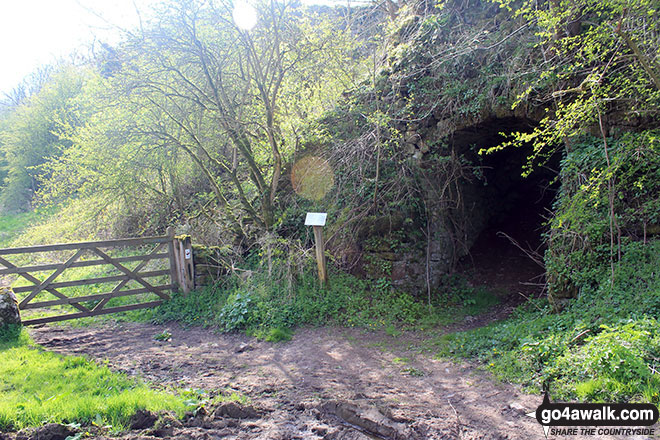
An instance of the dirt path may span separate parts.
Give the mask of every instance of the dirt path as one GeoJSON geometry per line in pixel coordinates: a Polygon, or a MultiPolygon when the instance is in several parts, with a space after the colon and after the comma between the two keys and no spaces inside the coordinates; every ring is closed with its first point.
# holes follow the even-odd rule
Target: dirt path
{"type": "MultiPolygon", "coordinates": [[[[210,330],[143,324],[125,323],[119,325],[97,328],[44,327],[30,330],[35,341],[46,348],[60,353],[83,355],[101,361],[107,360],[110,367],[134,376],[141,376],[154,383],[188,387],[223,393],[235,391],[248,397],[259,416],[243,419],[215,413],[199,419],[197,426],[176,427],[166,438],[216,439],[340,439],[349,440],[383,438],[396,439],[544,439],[540,424],[523,414],[535,409],[541,403],[541,397],[522,394],[513,386],[495,383],[485,374],[466,365],[433,359],[413,349],[416,341],[409,336],[398,339],[382,334],[342,328],[315,328],[299,329],[291,341],[274,344],[261,341],[239,334],[217,334],[210,330]],[[152,338],[167,329],[172,333],[171,341],[159,342],[152,338]]],[[[131,438],[149,438],[142,433],[126,435],[131,438]]]]}

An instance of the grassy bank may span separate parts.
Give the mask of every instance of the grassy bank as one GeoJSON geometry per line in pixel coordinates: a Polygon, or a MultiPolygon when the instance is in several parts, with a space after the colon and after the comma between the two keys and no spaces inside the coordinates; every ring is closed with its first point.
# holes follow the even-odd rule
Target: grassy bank
{"type": "Polygon", "coordinates": [[[0,402],[0,431],[17,430],[50,422],[107,425],[116,431],[124,429],[139,408],[155,412],[172,411],[181,416],[186,408],[185,397],[162,391],[153,390],[146,385],[81,357],[62,356],[43,350],[31,341],[26,331],[15,335],[5,334],[0,336],[0,391],[2,395],[0,402]]]}
{"type": "Polygon", "coordinates": [[[0,216],[0,248],[10,247],[15,239],[32,224],[36,222],[43,217],[43,215],[35,212],[27,212],[25,213],[15,214],[0,216]]]}

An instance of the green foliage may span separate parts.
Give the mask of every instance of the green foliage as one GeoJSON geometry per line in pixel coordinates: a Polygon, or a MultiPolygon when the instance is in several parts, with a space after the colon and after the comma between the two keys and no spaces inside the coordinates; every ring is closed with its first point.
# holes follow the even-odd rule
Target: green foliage
{"type": "Polygon", "coordinates": [[[245,331],[260,338],[277,340],[283,337],[287,339],[288,329],[301,325],[340,325],[373,328],[384,328],[389,335],[400,335],[402,328],[418,327],[424,329],[439,324],[446,324],[468,314],[473,315],[481,313],[499,301],[496,296],[486,290],[469,288],[462,279],[462,290],[452,294],[453,286],[448,284],[443,292],[436,294],[432,308],[421,299],[395,289],[389,279],[365,280],[337,270],[330,264],[330,283],[324,287],[319,286],[315,266],[308,262],[292,283],[287,282],[286,267],[289,263],[285,254],[275,257],[276,253],[272,252],[270,265],[265,266],[266,254],[254,256],[250,272],[251,276],[244,280],[231,278],[221,285],[208,287],[186,295],[175,292],[170,300],[161,305],[154,313],[143,317],[160,323],[179,321],[186,325],[211,326],[223,331],[245,331]]]}
{"type": "Polygon", "coordinates": [[[257,330],[253,332],[253,336],[264,340],[268,342],[276,343],[291,340],[293,333],[291,329],[285,328],[271,328],[269,329],[257,330]]]}
{"type": "Polygon", "coordinates": [[[249,293],[242,293],[240,292],[229,296],[225,305],[220,311],[218,318],[220,322],[224,323],[224,327],[225,331],[230,331],[247,327],[250,322],[254,321],[255,308],[252,306],[253,300],[249,293]]]}
{"type": "Polygon", "coordinates": [[[506,14],[499,13],[492,2],[472,1],[463,2],[448,1],[437,4],[435,12],[421,16],[409,5],[402,8],[387,30],[394,44],[387,52],[387,61],[382,70],[383,80],[377,83],[377,89],[384,96],[397,96],[398,102],[388,111],[391,117],[414,121],[432,117],[443,122],[438,126],[441,135],[449,135],[457,125],[465,126],[466,121],[477,121],[488,111],[503,109],[512,102],[512,97],[530,77],[527,71],[535,61],[529,50],[533,43],[533,36],[528,32],[521,32],[520,24],[506,14]],[[466,22],[480,24],[478,29],[465,26],[466,22]],[[502,63],[501,59],[507,59],[507,63],[502,63]]]}
{"type": "Polygon", "coordinates": [[[26,210],[38,203],[67,206],[72,200],[91,201],[86,214],[100,216],[106,232],[115,235],[153,234],[180,219],[193,227],[199,223],[236,234],[254,237],[255,229],[276,225],[280,188],[285,164],[301,150],[302,133],[317,133],[316,117],[333,106],[344,90],[355,85],[355,80],[363,71],[362,44],[336,12],[320,12],[297,3],[261,3],[257,27],[245,33],[233,24],[231,5],[198,1],[171,0],[153,5],[142,28],[125,32],[115,48],[104,44],[94,63],[63,68],[51,76],[41,90],[19,105],[8,106],[0,118],[0,210],[26,210]]]}
{"type": "MultiPolygon", "coordinates": [[[[385,333],[389,336],[396,338],[400,336],[402,333],[397,327],[391,324],[385,328],[385,333]]],[[[397,359],[393,360],[396,361],[396,360],[397,359]]]]}
{"type": "Polygon", "coordinates": [[[48,161],[55,160],[69,144],[61,133],[60,126],[61,121],[68,121],[72,126],[80,123],[73,111],[73,102],[84,84],[86,74],[85,70],[68,67],[51,76],[41,90],[0,120],[0,150],[6,162],[7,173],[0,195],[0,209],[4,212],[27,211],[30,207],[35,193],[41,188],[43,179],[50,177],[43,167],[48,161]]]}
{"type": "Polygon", "coordinates": [[[158,341],[165,342],[170,341],[172,336],[172,335],[167,329],[153,336],[153,339],[158,341]]]}
{"type": "Polygon", "coordinates": [[[213,325],[215,316],[219,314],[227,300],[229,293],[224,289],[217,286],[211,286],[198,290],[193,294],[186,295],[181,292],[173,292],[171,299],[158,308],[152,319],[157,322],[179,321],[188,325],[213,325]]]}
{"type": "Polygon", "coordinates": [[[16,430],[31,426],[39,426],[45,423],[70,423],[110,425],[115,432],[126,427],[131,416],[139,409],[154,411],[175,411],[180,417],[185,410],[184,398],[165,392],[152,390],[142,383],[113,372],[106,366],[101,366],[80,357],[66,357],[45,351],[31,342],[25,330],[17,340],[0,342],[0,388],[4,397],[0,400],[0,431],[16,430]]]}
{"type": "Polygon", "coordinates": [[[0,327],[0,346],[2,346],[14,343],[22,338],[26,338],[26,334],[22,332],[22,325],[12,324],[7,324],[0,327]]]}
{"type": "Polygon", "coordinates": [[[183,200],[192,196],[193,186],[201,193],[209,188],[201,182],[202,176],[194,171],[192,162],[175,148],[133,133],[134,126],[148,116],[143,110],[142,115],[126,104],[120,105],[111,101],[108,95],[110,85],[97,75],[91,77],[69,111],[86,123],[82,126],[63,121],[60,125],[61,136],[65,138],[69,147],[64,149],[56,160],[52,160],[43,166],[49,177],[44,180],[39,196],[42,202],[50,205],[63,203],[69,205],[72,198],[92,205],[84,214],[101,216],[106,228],[112,227],[114,235],[137,234],[163,229],[167,221],[164,217],[179,214],[187,208],[183,200]]]}
{"type": "Polygon", "coordinates": [[[29,228],[31,224],[42,219],[42,213],[38,213],[34,211],[24,213],[7,215],[0,216],[0,247],[10,247],[12,242],[16,240],[26,228],[29,228]]]}
{"type": "Polygon", "coordinates": [[[468,280],[464,275],[456,274],[449,274],[442,277],[437,293],[432,296],[432,306],[439,308],[448,309],[457,308],[467,315],[477,315],[486,311],[499,303],[499,298],[496,293],[489,290],[483,286],[473,287],[469,284],[468,280]]]}
{"type": "Polygon", "coordinates": [[[546,57],[553,56],[553,62],[538,64],[536,76],[530,78],[527,90],[519,96],[516,105],[526,104],[535,99],[554,104],[531,133],[513,133],[511,141],[499,146],[533,144],[534,150],[530,163],[541,163],[557,149],[565,145],[570,149],[572,143],[586,132],[598,133],[603,136],[611,131],[620,134],[620,127],[628,125],[623,121],[638,118],[657,118],[660,99],[660,55],[657,50],[658,10],[656,0],[590,0],[547,2],[540,6],[534,1],[514,2],[510,0],[499,0],[500,5],[526,20],[538,36],[537,48],[546,57]]]}
{"type": "Polygon", "coordinates": [[[647,242],[660,222],[660,206],[657,195],[660,191],[660,133],[656,130],[647,130],[636,133],[627,133],[616,139],[609,139],[607,152],[603,147],[602,141],[594,138],[585,138],[573,148],[563,161],[561,174],[562,186],[556,203],[554,216],[550,221],[550,246],[545,259],[549,277],[551,295],[561,295],[562,290],[573,289],[577,291],[596,286],[608,278],[612,265],[619,264],[619,254],[624,248],[637,249],[635,242],[647,242]]]}
{"type": "MultiPolygon", "coordinates": [[[[103,199],[96,197],[81,199],[72,199],[61,205],[38,211],[34,213],[26,213],[25,217],[19,217],[22,222],[25,218],[25,223],[11,235],[13,241],[6,243],[10,246],[21,246],[67,242],[86,241],[101,237],[114,236],[120,236],[120,223],[116,220],[120,216],[121,206],[113,205],[107,205],[103,199]]],[[[9,215],[1,218],[11,218],[9,215]]]]}
{"type": "Polygon", "coordinates": [[[657,366],[657,360],[660,353],[660,324],[655,318],[644,318],[638,320],[611,325],[601,325],[600,332],[594,336],[585,339],[584,344],[557,357],[555,369],[548,369],[549,376],[560,376],[563,381],[569,380],[575,382],[575,392],[579,398],[595,401],[619,401],[634,398],[641,400],[651,397],[650,401],[656,403],[660,402],[660,377],[654,372],[657,366]]]}
{"type": "Polygon", "coordinates": [[[402,370],[402,372],[410,376],[415,377],[421,377],[425,376],[425,372],[421,370],[414,367],[407,367],[402,370]]]}
{"type": "Polygon", "coordinates": [[[639,239],[643,238],[644,226],[657,224],[660,220],[660,206],[656,196],[660,188],[660,130],[647,130],[636,133],[627,133],[618,138],[608,140],[608,148],[606,152],[601,139],[585,138],[580,143],[576,143],[563,161],[560,176],[563,183],[552,226],[557,229],[581,230],[583,235],[595,244],[600,243],[609,232],[609,219],[607,213],[609,206],[609,191],[613,191],[612,207],[616,214],[619,225],[625,235],[639,239]],[[612,181],[614,188],[608,189],[608,181],[612,181]]]}
{"type": "Polygon", "coordinates": [[[188,215],[192,204],[187,200],[200,198],[203,213],[230,226],[232,232],[250,236],[254,229],[243,225],[241,219],[246,216],[254,226],[270,229],[276,221],[275,204],[285,161],[292,157],[300,142],[300,133],[316,115],[327,108],[351,82],[360,66],[351,55],[357,44],[353,36],[329,15],[319,15],[300,5],[262,2],[258,25],[248,33],[233,25],[231,5],[172,0],[155,6],[154,15],[139,33],[127,33],[116,51],[110,72],[107,64],[91,81],[80,101],[91,102],[82,127],[68,123],[62,127],[71,145],[51,167],[45,199],[75,195],[103,197],[110,205],[120,203],[136,219],[149,219],[159,226],[168,223],[151,213],[188,215]],[[213,207],[219,212],[208,215],[213,207]]]}
{"type": "Polygon", "coordinates": [[[625,246],[620,264],[616,266],[613,287],[609,282],[607,269],[593,286],[584,285],[580,294],[561,314],[552,314],[546,300],[535,300],[518,309],[511,319],[468,332],[443,336],[435,341],[442,354],[477,358],[496,374],[504,379],[522,383],[534,389],[540,389],[543,383],[549,384],[553,397],[564,399],[579,399],[593,401],[624,401],[635,400],[659,403],[660,381],[653,371],[657,369],[660,327],[660,279],[657,275],[657,269],[660,265],[660,241],[656,240],[648,244],[632,243],[625,246]]]}

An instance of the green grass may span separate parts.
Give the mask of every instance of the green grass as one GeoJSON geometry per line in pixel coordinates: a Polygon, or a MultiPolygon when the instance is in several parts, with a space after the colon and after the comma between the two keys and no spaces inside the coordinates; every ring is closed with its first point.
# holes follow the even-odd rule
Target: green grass
{"type": "Polygon", "coordinates": [[[28,213],[23,213],[0,216],[0,248],[11,247],[13,241],[32,224],[42,218],[42,214],[34,212],[26,212],[28,213]]]}
{"type": "MultiPolygon", "coordinates": [[[[0,216],[0,247],[10,247],[34,244],[48,244],[64,241],[86,240],[92,238],[87,235],[64,237],[54,235],[50,227],[59,223],[61,213],[52,209],[47,212],[33,212],[11,215],[0,216]]],[[[69,268],[54,281],[59,282],[122,275],[117,269],[108,265],[101,265],[89,267],[69,268]]],[[[9,255],[7,260],[19,266],[43,264],[66,261],[74,251],[64,251],[62,252],[9,255]]],[[[83,326],[111,320],[145,320],[149,318],[149,311],[131,311],[120,315],[103,315],[72,321],[73,325],[83,326]]],[[[73,297],[111,292],[118,281],[57,289],[68,297],[73,297]]],[[[22,310],[23,320],[79,312],[68,304],[39,309],[22,310]]],[[[112,298],[105,307],[106,308],[151,301],[159,298],[153,294],[148,293],[125,297],[112,298]]],[[[106,250],[113,258],[147,253],[151,248],[141,250],[132,248],[106,250]]],[[[14,287],[33,285],[19,275],[9,275],[4,279],[14,287]]],[[[149,261],[143,272],[170,268],[166,260],[149,261]]],[[[39,302],[59,299],[44,290],[32,302],[39,302]]],[[[170,283],[167,276],[147,279],[153,285],[170,283]]],[[[32,272],[31,274],[39,279],[46,279],[53,271],[32,272]]],[[[123,289],[141,288],[141,284],[130,280],[123,289]]],[[[90,259],[99,259],[97,255],[86,254],[79,260],[90,259]]],[[[92,309],[99,301],[92,301],[81,304],[92,309]]],[[[135,268],[140,262],[123,263],[129,269],[135,268]]],[[[18,293],[19,302],[28,293],[18,293]]]]}
{"type": "Polygon", "coordinates": [[[274,342],[272,343],[287,341],[291,340],[292,336],[292,331],[289,329],[283,328],[285,329],[279,328],[271,328],[264,336],[264,340],[267,342],[274,342]]]}
{"type": "Polygon", "coordinates": [[[0,431],[17,430],[50,422],[87,424],[94,423],[112,426],[113,430],[119,431],[126,427],[131,416],[140,408],[154,412],[171,411],[181,416],[186,409],[186,397],[163,391],[157,391],[140,382],[110,370],[107,366],[99,365],[84,358],[64,356],[45,351],[31,341],[27,333],[23,331],[15,339],[4,335],[0,343],[0,424],[0,431]]]}

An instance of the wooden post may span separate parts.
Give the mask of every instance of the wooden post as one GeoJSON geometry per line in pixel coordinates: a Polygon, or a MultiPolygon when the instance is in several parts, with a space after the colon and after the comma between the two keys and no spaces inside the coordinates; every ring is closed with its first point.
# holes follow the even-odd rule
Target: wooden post
{"type": "Polygon", "coordinates": [[[194,281],[195,277],[194,268],[193,253],[191,237],[187,236],[182,242],[183,254],[183,262],[185,282],[185,287],[184,292],[187,293],[195,289],[194,281]]]}
{"type": "Polygon", "coordinates": [[[181,283],[179,279],[177,267],[177,255],[175,243],[175,233],[174,228],[170,226],[167,229],[166,234],[170,241],[168,241],[168,251],[170,266],[170,281],[174,288],[178,290],[181,289],[181,283]]]}
{"type": "Polygon", "coordinates": [[[313,226],[316,248],[316,256],[318,268],[319,279],[322,285],[327,285],[327,275],[325,253],[325,248],[323,234],[323,226],[313,226]]]}
{"type": "Polygon", "coordinates": [[[175,245],[176,252],[177,258],[176,260],[177,264],[177,271],[180,285],[182,293],[188,293],[186,284],[185,279],[185,268],[183,258],[183,246],[182,242],[180,238],[176,238],[175,245]]]}
{"type": "Polygon", "coordinates": [[[186,235],[186,237],[175,239],[174,244],[176,259],[176,268],[180,286],[183,293],[187,294],[194,289],[194,267],[192,246],[190,237],[186,235]]]}
{"type": "Polygon", "coordinates": [[[327,280],[328,280],[326,267],[325,254],[325,246],[322,229],[326,225],[327,213],[319,213],[309,212],[306,214],[305,225],[308,226],[313,226],[316,248],[316,256],[318,268],[319,278],[322,286],[327,285],[327,280]]]}

